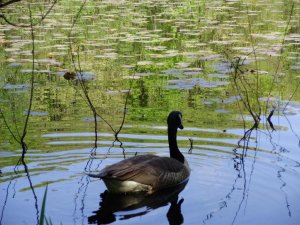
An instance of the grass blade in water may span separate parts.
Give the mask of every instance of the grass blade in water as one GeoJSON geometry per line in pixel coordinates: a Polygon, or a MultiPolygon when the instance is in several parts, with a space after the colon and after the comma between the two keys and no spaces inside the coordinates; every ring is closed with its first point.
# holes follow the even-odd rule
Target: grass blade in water
{"type": "MultiPolygon", "coordinates": [[[[44,225],[45,214],[46,200],[47,195],[48,185],[47,185],[45,190],[43,199],[41,212],[40,219],[40,225],[44,225]]],[[[48,223],[46,220],[47,224],[48,224],[48,223]]]]}

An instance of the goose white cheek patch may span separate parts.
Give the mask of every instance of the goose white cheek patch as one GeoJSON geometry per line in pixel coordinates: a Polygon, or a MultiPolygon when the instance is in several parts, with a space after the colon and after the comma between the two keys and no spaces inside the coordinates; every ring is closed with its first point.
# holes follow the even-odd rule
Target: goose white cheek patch
{"type": "Polygon", "coordinates": [[[183,115],[179,114],[178,115],[180,122],[180,127],[178,128],[183,129],[182,120],[182,116],[183,115]]]}

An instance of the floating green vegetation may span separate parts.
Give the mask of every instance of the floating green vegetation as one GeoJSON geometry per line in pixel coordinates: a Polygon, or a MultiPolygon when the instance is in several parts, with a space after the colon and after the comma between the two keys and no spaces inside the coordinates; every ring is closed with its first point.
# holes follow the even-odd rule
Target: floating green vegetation
{"type": "Polygon", "coordinates": [[[32,3],[29,8],[26,0],[3,8],[3,14],[12,24],[2,21],[0,27],[0,100],[2,115],[11,126],[11,132],[6,129],[5,121],[1,120],[1,137],[10,137],[10,133],[16,134],[22,129],[28,108],[30,90],[34,88],[32,109],[29,113],[32,126],[27,127],[33,134],[27,142],[36,148],[42,147],[38,135],[56,130],[65,131],[94,131],[92,106],[98,114],[98,130],[112,132],[106,122],[116,129],[122,120],[125,100],[127,99],[127,122],[131,124],[147,123],[157,117],[160,124],[164,124],[165,114],[172,109],[180,109],[186,116],[197,115],[195,123],[222,129],[225,119],[229,119],[233,127],[240,127],[240,114],[249,114],[249,109],[259,114],[281,106],[277,112],[299,113],[290,100],[299,101],[300,95],[296,90],[299,83],[299,53],[297,49],[300,43],[299,28],[299,8],[293,1],[283,2],[278,0],[278,4],[252,2],[224,1],[148,1],[144,2],[122,1],[65,1],[41,3],[32,3]],[[280,105],[270,100],[273,96],[279,99],[280,105]],[[35,79],[33,88],[30,81],[33,75],[35,79]],[[33,41],[30,25],[32,21],[33,27],[33,41]],[[44,15],[48,15],[41,21],[40,15],[44,15]]]}

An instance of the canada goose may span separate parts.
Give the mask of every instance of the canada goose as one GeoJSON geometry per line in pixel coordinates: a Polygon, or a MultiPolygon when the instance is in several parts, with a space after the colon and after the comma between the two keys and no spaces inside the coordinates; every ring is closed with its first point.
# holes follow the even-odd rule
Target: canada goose
{"type": "Polygon", "coordinates": [[[187,162],[182,154],[179,150],[177,144],[177,128],[183,129],[181,112],[174,111],[169,114],[167,119],[168,129],[168,138],[170,153],[170,157],[161,157],[153,155],[140,155],[123,160],[115,164],[106,167],[97,174],[89,174],[89,176],[102,179],[110,192],[115,193],[144,192],[150,194],[158,190],[159,190],[175,186],[187,181],[190,174],[190,169],[187,162]]]}

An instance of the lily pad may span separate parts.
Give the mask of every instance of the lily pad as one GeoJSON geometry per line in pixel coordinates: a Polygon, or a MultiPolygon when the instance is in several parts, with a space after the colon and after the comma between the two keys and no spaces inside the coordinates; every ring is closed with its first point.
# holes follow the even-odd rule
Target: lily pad
{"type": "Polygon", "coordinates": [[[31,85],[27,84],[5,84],[3,87],[3,89],[24,89],[31,88],[31,85]]]}
{"type": "MultiPolygon", "coordinates": [[[[48,116],[48,112],[36,111],[30,111],[29,115],[32,116],[48,116]]],[[[28,112],[26,109],[23,113],[23,115],[27,115],[28,113],[28,112]]]]}

